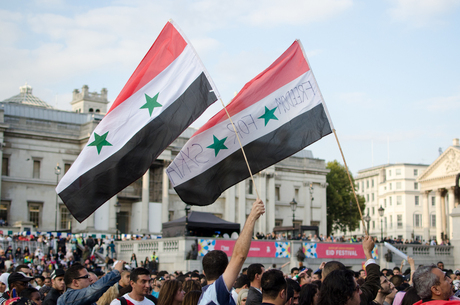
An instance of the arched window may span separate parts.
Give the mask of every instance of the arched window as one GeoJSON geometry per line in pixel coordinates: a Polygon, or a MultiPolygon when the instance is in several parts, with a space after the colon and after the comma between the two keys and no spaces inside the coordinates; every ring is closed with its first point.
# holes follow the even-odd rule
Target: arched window
{"type": "Polygon", "coordinates": [[[93,108],[89,108],[89,112],[92,113],[93,112],[93,108]]]}
{"type": "Polygon", "coordinates": [[[97,113],[100,113],[100,110],[98,109],[97,108],[95,112],[97,113]]]}

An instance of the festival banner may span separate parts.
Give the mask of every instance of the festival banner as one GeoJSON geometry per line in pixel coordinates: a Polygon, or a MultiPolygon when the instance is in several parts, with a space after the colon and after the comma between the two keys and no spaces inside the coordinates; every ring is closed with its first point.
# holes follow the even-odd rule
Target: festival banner
{"type": "MultiPolygon", "coordinates": [[[[290,242],[260,241],[252,241],[248,255],[248,257],[267,257],[286,258],[290,257],[290,242]]],[[[210,251],[216,250],[220,250],[226,253],[229,257],[232,255],[234,246],[237,240],[204,239],[198,239],[198,256],[204,256],[210,251]]]]}
{"type": "MultiPolygon", "coordinates": [[[[343,243],[303,243],[303,251],[307,259],[308,258],[316,258],[339,259],[366,259],[361,243],[351,243],[347,244],[343,243]]],[[[372,251],[372,255],[374,259],[378,259],[378,253],[376,245],[372,251]]]]}

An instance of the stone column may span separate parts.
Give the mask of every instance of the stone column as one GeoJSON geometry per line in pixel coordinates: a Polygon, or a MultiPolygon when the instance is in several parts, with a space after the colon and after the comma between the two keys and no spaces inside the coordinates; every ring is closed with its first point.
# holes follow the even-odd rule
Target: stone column
{"type": "Polygon", "coordinates": [[[266,207],[267,221],[267,225],[265,234],[273,231],[273,229],[275,225],[275,207],[276,203],[275,192],[275,177],[274,168],[273,171],[272,171],[267,174],[268,184],[268,200],[269,201],[265,202],[266,207]]]}
{"type": "Polygon", "coordinates": [[[242,180],[238,185],[238,218],[237,222],[241,223],[240,224],[240,230],[241,232],[243,228],[246,220],[246,180],[242,180]]]}
{"type": "Polygon", "coordinates": [[[446,232],[449,239],[453,238],[452,237],[452,234],[454,230],[453,221],[452,217],[450,215],[452,212],[454,208],[455,204],[455,198],[454,187],[450,187],[448,190],[448,232],[446,232]]]}
{"type": "Polygon", "coordinates": [[[224,219],[231,222],[235,222],[235,210],[236,202],[235,198],[236,194],[235,186],[231,187],[225,191],[225,212],[224,219]]]}
{"type": "MultiPolygon", "coordinates": [[[[266,173],[267,172],[263,171],[257,175],[256,182],[258,186],[258,190],[259,194],[261,200],[266,204],[266,198],[267,192],[266,187],[267,189],[266,182],[266,173]]],[[[258,231],[264,234],[266,233],[266,225],[267,213],[266,213],[261,216],[260,216],[259,220],[258,231]]]]}
{"type": "Polygon", "coordinates": [[[430,239],[429,232],[430,226],[430,222],[429,203],[429,195],[431,191],[427,190],[428,191],[425,191],[423,198],[422,196],[423,204],[422,225],[424,229],[423,234],[423,239],[427,241],[431,240],[430,239]]]}
{"type": "Polygon", "coordinates": [[[150,191],[150,170],[149,168],[143,176],[142,183],[142,201],[141,208],[140,227],[139,225],[141,233],[148,233],[148,228],[149,228],[148,224],[149,216],[148,218],[149,213],[150,191]]]}
{"type": "Polygon", "coordinates": [[[438,244],[442,241],[441,237],[441,233],[443,229],[442,224],[442,219],[441,198],[442,189],[438,189],[436,192],[436,237],[438,244]]]}
{"type": "Polygon", "coordinates": [[[440,203],[441,213],[441,233],[442,231],[445,235],[443,236],[446,236],[447,232],[446,205],[446,191],[443,187],[443,189],[441,189],[441,199],[440,203]]]}
{"type": "Polygon", "coordinates": [[[169,165],[171,161],[166,161],[165,159],[164,163],[163,172],[163,179],[162,188],[163,186],[162,195],[162,223],[167,222],[168,222],[169,204],[169,179],[166,170],[169,165]]]}
{"type": "MultiPolygon", "coordinates": [[[[460,230],[453,230],[452,233],[451,240],[451,244],[453,247],[454,266],[458,266],[460,263],[460,230]]],[[[449,216],[451,217],[452,221],[452,223],[456,223],[456,224],[460,223],[460,206],[453,208],[452,211],[449,216]]]]}

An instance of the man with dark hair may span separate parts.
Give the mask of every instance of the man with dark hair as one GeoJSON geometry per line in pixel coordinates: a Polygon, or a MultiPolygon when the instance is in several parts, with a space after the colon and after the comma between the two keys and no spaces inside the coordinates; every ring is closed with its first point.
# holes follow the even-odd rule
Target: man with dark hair
{"type": "Polygon", "coordinates": [[[226,254],[219,250],[210,251],[204,256],[202,261],[203,267],[203,271],[209,284],[203,288],[198,304],[203,305],[213,304],[214,305],[236,305],[231,294],[231,289],[245,261],[248,254],[252,238],[255,222],[265,211],[264,203],[258,198],[253,204],[251,211],[239,236],[234,246],[233,252],[229,264],[226,254]],[[220,264],[224,266],[223,268],[220,264]]]}
{"type": "Polygon", "coordinates": [[[127,287],[130,286],[130,271],[126,270],[123,270],[121,273],[121,277],[118,283],[118,290],[121,291],[122,289],[127,287]]]}
{"type": "Polygon", "coordinates": [[[246,305],[261,305],[262,301],[261,280],[262,276],[265,271],[265,269],[263,265],[259,263],[254,263],[256,264],[251,264],[248,268],[247,274],[250,282],[250,286],[247,298],[246,305]]]}
{"type": "Polygon", "coordinates": [[[236,304],[239,292],[243,289],[248,289],[250,285],[250,282],[248,276],[244,274],[242,274],[237,278],[233,287],[234,288],[232,291],[232,295],[235,301],[236,304]]]}
{"type": "Polygon", "coordinates": [[[4,292],[0,298],[0,304],[2,304],[13,296],[13,289],[17,295],[23,290],[29,286],[29,282],[34,279],[33,277],[29,277],[24,274],[25,273],[19,272],[14,272],[9,275],[8,279],[8,283],[9,291],[4,292]]]}
{"type": "Polygon", "coordinates": [[[149,295],[150,287],[150,271],[144,268],[140,267],[133,270],[130,274],[130,281],[129,283],[132,288],[131,292],[125,294],[121,297],[113,300],[110,305],[124,305],[128,304],[147,305],[155,305],[155,303],[146,297],[149,295]]]}
{"type": "Polygon", "coordinates": [[[393,269],[393,274],[396,275],[401,275],[401,271],[399,267],[395,266],[393,269]]]}
{"type": "MultiPolygon", "coordinates": [[[[380,267],[372,257],[372,251],[374,247],[374,241],[372,237],[366,236],[363,240],[362,244],[365,256],[367,260],[365,263],[365,267],[367,274],[364,284],[360,287],[360,295],[361,305],[367,305],[375,299],[380,288],[380,267]]],[[[346,268],[343,264],[337,261],[332,261],[327,263],[326,263],[322,271],[322,281],[324,282],[330,273],[335,270],[345,270],[346,268]]]]}
{"type": "Polygon", "coordinates": [[[312,281],[318,281],[319,279],[319,282],[322,278],[322,270],[320,269],[318,270],[316,270],[312,275],[312,281]]]}
{"type": "Polygon", "coordinates": [[[15,272],[21,272],[25,274],[27,276],[31,277],[33,276],[32,272],[30,268],[27,264],[20,264],[22,265],[18,265],[15,269],[15,272]]]}
{"type": "Polygon", "coordinates": [[[34,302],[34,303],[38,305],[42,305],[41,295],[37,289],[31,287],[23,289],[19,294],[19,297],[25,298],[30,300],[34,302]]]}
{"type": "Polygon", "coordinates": [[[35,276],[35,282],[37,286],[35,287],[38,291],[44,284],[44,282],[45,278],[41,275],[37,275],[39,276],[35,276]]]}
{"type": "Polygon", "coordinates": [[[320,294],[318,304],[325,305],[359,305],[361,302],[360,297],[361,293],[360,286],[356,282],[353,271],[345,269],[343,270],[334,270],[330,272],[327,276],[323,278],[323,281],[321,285],[320,294]]]}
{"type": "Polygon", "coordinates": [[[444,271],[444,263],[441,261],[440,260],[437,264],[437,266],[440,270],[444,271]]]}
{"type": "Polygon", "coordinates": [[[298,305],[299,303],[299,297],[301,289],[301,288],[298,282],[292,279],[286,279],[287,287],[287,300],[286,305],[298,305]]]}
{"type": "Polygon", "coordinates": [[[287,300],[287,284],[282,271],[274,269],[272,269],[263,273],[261,280],[262,296],[262,304],[284,305],[287,300]]]}
{"type": "Polygon", "coordinates": [[[81,264],[74,264],[65,272],[64,279],[67,289],[65,293],[59,297],[57,304],[60,305],[81,305],[94,304],[108,289],[119,281],[121,272],[125,263],[124,261],[118,261],[115,265],[113,270],[108,273],[95,283],[91,284],[90,281],[90,277],[87,270],[81,264]]]}
{"type": "Polygon", "coordinates": [[[374,300],[374,303],[382,305],[390,305],[387,303],[385,303],[385,300],[388,295],[392,293],[395,288],[393,284],[388,280],[386,276],[382,275],[380,277],[380,282],[381,288],[380,288],[376,297],[374,300]]]}
{"type": "Polygon", "coordinates": [[[291,278],[293,278],[297,275],[300,273],[298,272],[300,272],[298,267],[294,267],[292,268],[291,269],[291,278]]]}
{"type": "Polygon", "coordinates": [[[52,287],[47,295],[43,301],[43,305],[56,305],[57,303],[58,298],[63,294],[65,290],[65,286],[64,277],[65,273],[63,269],[57,269],[52,272],[51,276],[52,282],[52,287]]]}
{"type": "Polygon", "coordinates": [[[45,277],[44,282],[44,286],[52,287],[52,282],[51,277],[45,277]]]}
{"type": "Polygon", "coordinates": [[[449,301],[449,300],[453,295],[453,290],[452,279],[447,276],[444,272],[433,264],[429,266],[422,266],[417,269],[413,275],[413,282],[417,293],[421,300],[413,305],[427,304],[425,305],[435,305],[446,304],[448,300],[448,305],[449,304],[460,304],[460,301],[449,301]]]}

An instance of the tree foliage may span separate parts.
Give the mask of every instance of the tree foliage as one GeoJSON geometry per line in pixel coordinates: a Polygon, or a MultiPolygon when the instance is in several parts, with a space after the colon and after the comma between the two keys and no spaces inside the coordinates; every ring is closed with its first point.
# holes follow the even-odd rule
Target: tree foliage
{"type": "MultiPolygon", "coordinates": [[[[328,184],[327,189],[327,232],[328,236],[333,230],[352,231],[359,227],[358,226],[361,217],[354,196],[347,173],[345,166],[341,165],[337,160],[330,162],[328,162],[326,167],[331,171],[327,174],[326,179],[328,184]]],[[[365,205],[365,201],[364,197],[358,195],[359,205],[364,214],[365,205]]],[[[352,176],[353,185],[354,184],[354,180],[352,176]]]]}

